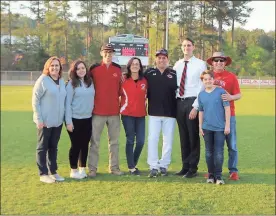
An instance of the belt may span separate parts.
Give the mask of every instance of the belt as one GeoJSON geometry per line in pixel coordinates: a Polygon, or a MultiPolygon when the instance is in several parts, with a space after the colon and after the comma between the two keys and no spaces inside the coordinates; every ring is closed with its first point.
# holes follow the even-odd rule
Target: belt
{"type": "Polygon", "coordinates": [[[184,100],[189,100],[196,99],[196,97],[192,97],[180,98],[178,96],[177,100],[186,101],[184,100]]]}

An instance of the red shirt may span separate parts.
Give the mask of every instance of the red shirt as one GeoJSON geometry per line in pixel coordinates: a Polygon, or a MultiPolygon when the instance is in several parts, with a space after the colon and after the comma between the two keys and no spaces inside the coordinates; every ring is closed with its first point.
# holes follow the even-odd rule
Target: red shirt
{"type": "Polygon", "coordinates": [[[120,113],[123,115],[131,116],[136,117],[142,117],[147,115],[146,110],[147,89],[147,82],[145,78],[138,79],[137,83],[131,78],[127,78],[123,83],[121,89],[121,106],[120,113]]]}
{"type": "MultiPolygon", "coordinates": [[[[214,75],[215,79],[214,84],[220,86],[226,90],[230,95],[235,95],[240,93],[240,89],[238,81],[236,76],[234,73],[224,70],[226,71],[220,72],[215,72],[214,75]]],[[[235,116],[235,108],[234,101],[230,101],[230,104],[231,116],[235,116]]]]}
{"type": "Polygon", "coordinates": [[[94,105],[93,114],[100,115],[105,115],[110,116],[115,115],[119,115],[119,103],[120,89],[120,85],[122,74],[120,65],[112,62],[108,67],[102,62],[99,64],[95,64],[90,67],[90,71],[94,83],[95,91],[94,105]]]}

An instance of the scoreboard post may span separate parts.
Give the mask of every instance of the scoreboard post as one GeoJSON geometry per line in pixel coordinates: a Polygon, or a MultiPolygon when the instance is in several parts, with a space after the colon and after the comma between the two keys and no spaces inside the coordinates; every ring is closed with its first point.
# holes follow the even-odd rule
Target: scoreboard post
{"type": "Polygon", "coordinates": [[[123,34],[119,35],[113,36],[109,38],[109,44],[110,42],[113,46],[115,50],[115,54],[113,57],[112,61],[122,66],[123,66],[127,65],[128,61],[134,56],[140,58],[143,65],[144,66],[148,66],[149,62],[148,53],[149,53],[148,48],[148,44],[149,40],[146,38],[137,35],[129,34],[123,34]]]}

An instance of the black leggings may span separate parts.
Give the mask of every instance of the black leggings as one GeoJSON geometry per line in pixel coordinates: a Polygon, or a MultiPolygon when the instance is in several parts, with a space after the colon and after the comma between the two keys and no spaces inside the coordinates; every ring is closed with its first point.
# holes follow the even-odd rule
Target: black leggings
{"type": "Polygon", "coordinates": [[[88,152],[88,147],[91,136],[92,130],[92,123],[91,118],[85,119],[76,119],[72,118],[74,128],[72,133],[67,130],[71,141],[71,147],[69,151],[69,159],[70,165],[72,169],[77,169],[78,165],[78,160],[79,162],[79,167],[86,167],[87,158],[88,152]]]}

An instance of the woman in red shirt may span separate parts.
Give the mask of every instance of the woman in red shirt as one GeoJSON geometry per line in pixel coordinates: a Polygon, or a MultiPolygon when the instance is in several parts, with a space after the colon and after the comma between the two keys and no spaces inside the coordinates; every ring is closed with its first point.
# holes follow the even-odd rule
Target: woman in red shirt
{"type": "Polygon", "coordinates": [[[129,61],[127,65],[127,71],[126,75],[125,80],[122,84],[121,89],[121,106],[120,111],[123,125],[125,130],[126,136],[126,154],[129,171],[131,175],[140,175],[140,171],[136,167],[138,160],[143,148],[145,140],[145,116],[147,115],[146,110],[147,88],[147,82],[143,75],[143,69],[142,64],[140,59],[136,57],[132,57],[129,61]],[[136,145],[134,150],[134,142],[136,136],[136,145]]]}

